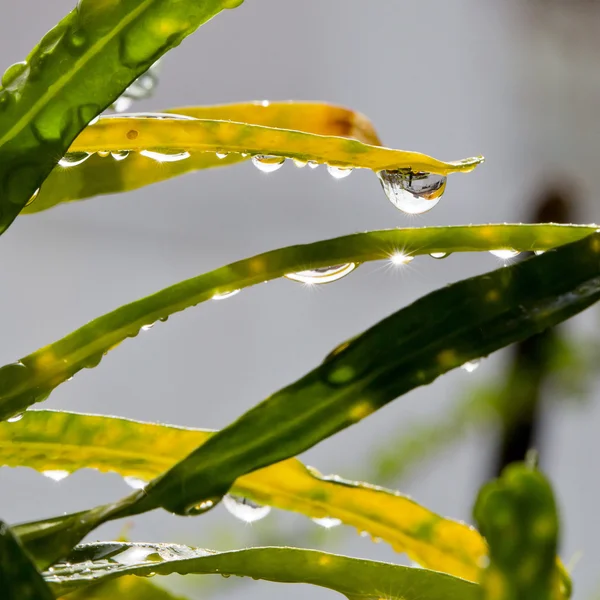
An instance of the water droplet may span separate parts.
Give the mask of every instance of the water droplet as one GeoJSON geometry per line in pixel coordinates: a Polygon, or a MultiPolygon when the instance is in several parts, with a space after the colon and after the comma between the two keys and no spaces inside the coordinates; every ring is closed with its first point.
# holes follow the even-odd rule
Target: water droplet
{"type": "Polygon", "coordinates": [[[123,151],[119,151],[111,152],[111,155],[113,159],[117,161],[121,161],[128,157],[130,151],[124,150],[123,151]]]}
{"type": "Polygon", "coordinates": [[[520,254],[520,251],[512,249],[501,249],[491,250],[489,253],[501,259],[505,260],[513,258],[520,254]]]}
{"type": "Polygon", "coordinates": [[[125,550],[112,556],[111,555],[111,560],[127,566],[139,564],[141,562],[157,562],[147,559],[152,555],[157,553],[155,548],[134,545],[126,548],[125,550]]]}
{"type": "Polygon", "coordinates": [[[474,361],[469,361],[464,364],[460,367],[468,373],[472,373],[473,372],[478,368],[480,364],[480,360],[472,360],[474,361]]]}
{"type": "Polygon", "coordinates": [[[249,523],[260,520],[268,515],[271,509],[271,506],[264,506],[253,502],[245,498],[228,494],[223,497],[223,504],[231,514],[243,521],[249,523]]]}
{"type": "Polygon", "coordinates": [[[341,525],[342,521],[339,519],[331,517],[326,517],[322,518],[313,518],[312,521],[317,524],[324,528],[329,529],[341,525]]]}
{"type": "Polygon", "coordinates": [[[38,196],[40,191],[40,188],[37,188],[31,196],[25,205],[26,206],[28,206],[33,203],[38,196]]]}
{"type": "Polygon", "coordinates": [[[228,155],[228,153],[226,152],[217,152],[216,155],[217,158],[223,160],[221,159],[225,159],[228,155]]]}
{"type": "Polygon", "coordinates": [[[451,254],[448,252],[434,252],[429,255],[433,258],[438,259],[442,259],[446,258],[451,254]]]}
{"type": "Polygon", "coordinates": [[[110,151],[97,151],[97,155],[102,158],[108,157],[110,155],[110,151]]]}
{"type": "Polygon", "coordinates": [[[7,419],[7,422],[10,423],[14,423],[19,421],[23,418],[24,414],[25,413],[19,413],[7,419]]]}
{"type": "Polygon", "coordinates": [[[146,481],[134,476],[126,476],[122,478],[126,484],[133,489],[137,490],[142,489],[147,485],[146,481]]]}
{"type": "Polygon", "coordinates": [[[409,170],[385,170],[377,173],[387,198],[400,210],[409,214],[421,214],[430,210],[437,205],[445,190],[447,180],[445,176],[421,172],[414,173],[409,170]]]}
{"type": "Polygon", "coordinates": [[[129,119],[133,118],[138,119],[149,119],[172,120],[199,120],[194,117],[175,113],[140,112],[131,112],[133,113],[119,114],[104,114],[100,117],[103,119],[129,119]]]}
{"type": "Polygon", "coordinates": [[[346,276],[356,268],[357,263],[346,263],[339,265],[331,266],[302,271],[295,273],[290,273],[283,275],[288,279],[307,284],[322,284],[336,281],[346,276]]]}
{"type": "Polygon", "coordinates": [[[293,158],[293,161],[294,165],[298,168],[303,168],[307,166],[307,161],[302,160],[293,158]]]}
{"type": "Polygon", "coordinates": [[[351,168],[345,168],[328,165],[327,170],[330,175],[336,179],[340,179],[344,178],[348,176],[352,173],[353,169],[351,168]]]}
{"type": "Polygon", "coordinates": [[[214,294],[212,297],[213,300],[221,300],[227,298],[228,298],[237,294],[242,290],[238,289],[237,289],[232,291],[214,294]]]}
{"type": "Polygon", "coordinates": [[[536,256],[538,256],[543,254],[547,251],[543,250],[535,250],[534,252],[536,256]]]}
{"type": "Polygon", "coordinates": [[[97,116],[90,120],[88,124],[88,126],[92,126],[99,122],[100,117],[98,114],[97,116]]]}
{"type": "Polygon", "coordinates": [[[406,254],[402,252],[396,252],[390,256],[390,260],[393,264],[398,266],[407,264],[413,261],[415,257],[406,254]]]}
{"type": "Polygon", "coordinates": [[[189,506],[185,509],[185,514],[189,516],[193,516],[201,514],[213,508],[220,499],[220,498],[211,498],[202,501],[198,503],[193,504],[189,506]]]}
{"type": "Polygon", "coordinates": [[[170,151],[162,151],[160,152],[147,150],[143,150],[139,153],[144,156],[152,159],[158,162],[175,162],[189,158],[191,156],[189,152],[185,151],[178,150],[170,151]]]}
{"type": "Polygon", "coordinates": [[[317,169],[315,168],[319,167],[319,163],[315,161],[308,161],[307,166],[312,169],[317,169]]]}
{"type": "Polygon", "coordinates": [[[264,100],[259,104],[263,107],[269,107],[270,103],[268,100],[264,100]]]}
{"type": "Polygon", "coordinates": [[[66,168],[77,166],[81,164],[87,160],[93,154],[85,152],[69,152],[60,159],[58,163],[61,167],[66,168]]]}
{"type": "Polygon", "coordinates": [[[119,113],[127,111],[133,104],[133,99],[122,95],[112,104],[112,107],[115,112],[119,113]]]}
{"type": "Polygon", "coordinates": [[[156,323],[151,323],[143,326],[141,328],[142,331],[147,331],[151,329],[155,324],[156,323]]]}
{"type": "Polygon", "coordinates": [[[285,162],[285,157],[266,155],[257,155],[252,157],[252,161],[255,167],[261,171],[266,173],[270,173],[275,171],[282,167],[285,162]]]}
{"type": "Polygon", "coordinates": [[[41,472],[44,476],[49,478],[54,481],[58,482],[66,478],[70,475],[69,471],[63,470],[45,470],[41,472]]]}

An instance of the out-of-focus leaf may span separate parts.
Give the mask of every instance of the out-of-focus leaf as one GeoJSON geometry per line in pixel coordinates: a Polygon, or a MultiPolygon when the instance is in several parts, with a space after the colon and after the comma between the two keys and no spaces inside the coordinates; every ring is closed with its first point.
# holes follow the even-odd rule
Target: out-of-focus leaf
{"type": "Polygon", "coordinates": [[[33,555],[43,564],[61,557],[90,531],[104,522],[141,513],[161,507],[178,514],[195,515],[207,511],[217,503],[239,477],[269,465],[297,455],[337,432],[358,422],[394,399],[416,387],[427,384],[451,369],[551,327],[583,310],[600,299],[600,232],[518,264],[456,283],[431,293],[385,319],[362,334],[343,344],[327,357],[324,363],[296,382],[274,394],[209,439],[182,461],[138,491],[118,502],[75,514],[23,525],[16,530],[33,555]]]}
{"type": "Polygon", "coordinates": [[[159,80],[158,73],[160,60],[152,64],[150,68],[132,82],[115,101],[110,108],[118,113],[128,111],[132,104],[136,101],[150,98],[154,92],[159,80]]]}
{"type": "Polygon", "coordinates": [[[184,597],[176,596],[164,589],[143,578],[131,575],[96,583],[61,597],[60,600],[184,600],[184,597]]]}
{"type": "MultiPolygon", "coordinates": [[[[390,258],[399,252],[412,256],[437,252],[483,251],[496,248],[545,249],[584,237],[595,230],[595,226],[531,225],[485,225],[477,226],[416,228],[369,232],[351,235],[306,245],[293,246],[257,255],[171,286],[157,293],[122,307],[94,320],[62,339],[0,369],[0,420],[23,412],[28,406],[46,399],[53,389],[84,368],[95,367],[106,353],[128,337],[136,336],[141,328],[213,297],[276,278],[288,273],[346,263],[359,263],[390,258]]],[[[500,308],[504,306],[502,302],[483,302],[480,309],[488,305],[500,308]]],[[[440,310],[431,309],[431,322],[440,310]]],[[[507,269],[504,278],[510,278],[511,269],[507,269]]],[[[543,276],[544,280],[550,277],[549,273],[543,276]]]]}
{"type": "Polygon", "coordinates": [[[221,10],[239,5],[242,0],[122,0],[118,2],[99,2],[95,0],[81,0],[75,9],[44,37],[23,62],[10,66],[2,77],[0,92],[0,233],[6,229],[35,192],[81,130],[97,115],[120,95],[123,90],[161,56],[221,10]]]}
{"type": "MultiPolygon", "coordinates": [[[[440,517],[405,496],[393,491],[363,483],[348,481],[336,476],[324,477],[315,470],[305,466],[296,459],[289,459],[241,477],[234,483],[231,493],[263,504],[301,513],[313,518],[334,518],[391,544],[397,552],[404,552],[421,566],[474,581],[478,580],[481,561],[486,554],[486,546],[478,532],[465,524],[440,517]]],[[[0,424],[0,465],[32,467],[40,471],[69,473],[87,467],[148,481],[161,474],[202,444],[214,433],[210,431],[138,422],[120,418],[51,411],[28,411],[19,422],[0,424]]]]}
{"type": "Polygon", "coordinates": [[[514,463],[505,470],[500,478],[485,485],[480,492],[474,510],[474,515],[479,527],[489,544],[489,565],[483,573],[481,581],[485,599],[490,600],[543,600],[570,595],[569,583],[556,559],[559,523],[555,501],[550,484],[542,474],[519,463],[514,463]]]}
{"type": "Polygon", "coordinates": [[[53,600],[54,596],[50,589],[17,539],[6,524],[0,521],[0,590],[2,600],[53,600]]]}
{"type": "Polygon", "coordinates": [[[433,571],[353,558],[311,550],[273,547],[255,548],[220,553],[180,545],[162,544],[107,543],[85,544],[75,549],[66,562],[55,565],[47,579],[58,593],[86,586],[95,581],[114,579],[126,574],[146,575],[153,574],[214,574],[243,576],[283,583],[305,583],[331,589],[347,596],[373,598],[384,596],[389,599],[418,600],[478,600],[479,586],[461,579],[433,571]]]}
{"type": "MultiPolygon", "coordinates": [[[[62,202],[84,199],[96,195],[123,192],[168,179],[175,176],[201,169],[231,165],[249,159],[238,154],[230,154],[220,158],[213,152],[194,152],[186,159],[173,162],[160,162],[136,152],[102,155],[94,154],[76,166],[67,167],[57,166],[46,180],[35,200],[24,209],[22,213],[33,213],[48,209],[62,202]]],[[[166,112],[202,119],[227,120],[278,128],[299,130],[315,134],[353,138],[370,145],[380,145],[380,141],[370,121],[362,114],[343,107],[314,102],[257,102],[199,107],[176,108],[166,112]]]]}

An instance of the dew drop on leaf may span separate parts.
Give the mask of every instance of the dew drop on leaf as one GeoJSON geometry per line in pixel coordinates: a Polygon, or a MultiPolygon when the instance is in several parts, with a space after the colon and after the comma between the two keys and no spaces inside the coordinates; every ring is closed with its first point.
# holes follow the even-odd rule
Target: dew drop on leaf
{"type": "Polygon", "coordinates": [[[433,258],[438,259],[442,259],[446,258],[451,254],[448,252],[434,252],[429,255],[433,258]]]}
{"type": "Polygon", "coordinates": [[[481,361],[477,360],[473,360],[465,363],[460,367],[468,373],[471,373],[475,371],[479,366],[481,361]]]}
{"type": "Polygon", "coordinates": [[[109,156],[110,155],[110,151],[97,151],[97,155],[102,158],[105,158],[109,156]]]}
{"type": "Polygon", "coordinates": [[[230,513],[241,520],[248,523],[254,522],[262,519],[268,515],[271,510],[271,506],[264,506],[253,502],[249,499],[228,494],[223,497],[223,504],[230,513]]]}
{"type": "Polygon", "coordinates": [[[445,176],[422,172],[413,173],[409,170],[385,170],[379,172],[378,176],[384,191],[389,200],[400,210],[409,214],[422,214],[434,208],[438,203],[445,190],[447,178],[445,176]]]}
{"type": "Polygon", "coordinates": [[[298,168],[303,168],[307,166],[307,161],[302,160],[293,158],[293,161],[294,165],[298,168]]]}
{"type": "Polygon", "coordinates": [[[81,164],[87,160],[93,154],[85,152],[71,152],[66,154],[60,159],[58,163],[61,167],[66,168],[77,166],[81,164]]]}
{"type": "Polygon", "coordinates": [[[353,169],[351,168],[344,168],[328,165],[327,168],[328,173],[335,179],[340,179],[344,178],[348,176],[352,173],[353,169]]]}
{"type": "Polygon", "coordinates": [[[191,156],[189,152],[180,150],[168,151],[170,152],[162,151],[161,152],[146,150],[142,150],[140,153],[141,155],[154,160],[158,162],[176,162],[187,159],[191,156]]]}
{"type": "Polygon", "coordinates": [[[19,421],[23,418],[24,414],[25,413],[21,413],[14,415],[6,420],[9,423],[14,423],[19,421]]]}
{"type": "Polygon", "coordinates": [[[319,167],[319,163],[315,161],[308,161],[307,166],[312,169],[317,169],[315,168],[319,167]]]}
{"type": "Polygon", "coordinates": [[[505,248],[506,249],[501,249],[491,250],[489,253],[501,259],[506,260],[517,256],[521,253],[517,250],[505,248]]]}
{"type": "Polygon", "coordinates": [[[543,250],[535,250],[534,253],[537,256],[544,254],[547,251],[543,250]]]}
{"type": "Polygon", "coordinates": [[[213,295],[212,298],[214,300],[220,300],[228,298],[237,294],[241,291],[240,289],[236,289],[228,292],[218,293],[213,295]]]}
{"type": "Polygon", "coordinates": [[[63,470],[45,470],[40,473],[46,477],[53,480],[53,481],[58,482],[66,478],[70,475],[69,471],[63,470]]]}
{"type": "Polygon", "coordinates": [[[290,273],[283,275],[288,279],[306,284],[322,284],[336,281],[346,276],[356,268],[357,263],[347,263],[338,265],[307,270],[294,273],[290,273]]]}
{"type": "Polygon", "coordinates": [[[122,478],[126,484],[131,488],[135,490],[143,489],[148,483],[144,480],[134,476],[126,476],[122,478]]]}
{"type": "Polygon", "coordinates": [[[217,152],[216,155],[217,158],[221,160],[226,158],[228,155],[228,153],[224,152],[217,152]]]}
{"type": "Polygon", "coordinates": [[[117,161],[121,161],[128,157],[130,151],[124,150],[123,151],[119,151],[111,152],[111,155],[113,159],[117,161]]]}
{"type": "Polygon", "coordinates": [[[257,155],[252,157],[252,161],[255,167],[261,171],[266,173],[270,173],[275,171],[281,168],[285,162],[285,157],[266,155],[257,155]]]}
{"type": "Polygon", "coordinates": [[[189,506],[185,510],[185,514],[189,516],[193,516],[201,514],[208,511],[216,505],[219,501],[220,497],[206,499],[200,502],[195,503],[189,506]]]}
{"type": "Polygon", "coordinates": [[[33,193],[25,205],[26,206],[28,206],[33,203],[38,196],[40,191],[40,188],[37,188],[33,193]]]}
{"type": "Polygon", "coordinates": [[[324,528],[329,529],[341,525],[342,521],[339,519],[331,517],[325,517],[323,518],[312,518],[313,522],[324,528]]]}

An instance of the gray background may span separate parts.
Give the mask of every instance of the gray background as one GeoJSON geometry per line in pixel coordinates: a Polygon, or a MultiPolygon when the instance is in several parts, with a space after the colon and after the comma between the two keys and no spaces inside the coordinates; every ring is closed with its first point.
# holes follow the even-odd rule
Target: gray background
{"type": "MultiPolygon", "coordinates": [[[[481,0],[358,0],[247,0],[241,8],[221,14],[163,60],[161,85],[153,99],[134,106],[134,110],[258,99],[310,99],[344,104],[370,115],[387,145],[421,151],[446,160],[484,153],[488,162],[471,176],[452,175],[444,198],[432,213],[411,219],[387,202],[373,173],[360,171],[338,182],[323,170],[299,170],[290,165],[268,176],[248,164],[189,175],[121,196],[103,197],[19,219],[0,240],[1,322],[0,363],[8,362],[60,337],[94,317],[179,280],[268,249],[363,230],[398,226],[518,221],[527,217],[527,200],[550,181],[573,181],[581,199],[579,220],[597,220],[595,175],[600,123],[594,111],[600,95],[600,78],[594,64],[599,45],[593,27],[598,11],[594,2],[549,2],[481,0]]],[[[427,292],[448,282],[501,265],[490,255],[456,255],[441,262],[422,257],[401,270],[370,263],[339,283],[312,290],[284,279],[250,289],[227,301],[207,303],[176,316],[111,352],[97,369],[84,371],[54,392],[45,406],[218,429],[275,390],[304,374],[338,343],[427,292]]],[[[582,553],[574,575],[579,599],[595,590],[598,543],[596,452],[600,406],[591,400],[584,406],[555,406],[547,413],[543,462],[556,487],[564,522],[562,553],[566,561],[582,553]]],[[[401,437],[418,418],[440,418],[461,396],[463,386],[493,378],[507,358],[498,353],[471,375],[459,370],[413,392],[363,422],[308,451],[303,459],[321,470],[352,478],[366,475],[374,442],[401,437]]],[[[398,484],[400,489],[440,513],[469,521],[473,496],[489,469],[494,429],[471,433],[398,484]]],[[[54,515],[118,498],[129,490],[118,476],[82,471],[58,484],[26,468],[0,470],[0,516],[11,522],[54,515]]],[[[183,519],[156,512],[136,519],[128,533],[132,540],[176,541],[225,549],[271,539],[294,545],[300,532],[317,528],[301,515],[272,515],[247,527],[219,507],[203,518],[183,519]]],[[[1,0],[0,56],[5,66],[23,58],[44,32],[72,7],[68,0],[1,0]]],[[[333,597],[329,591],[264,583],[213,579],[212,593],[238,597],[333,597]]],[[[402,560],[385,544],[376,545],[340,527],[308,542],[348,554],[393,561],[402,560]]],[[[596,324],[590,312],[569,325],[573,336],[596,324]]],[[[203,579],[168,582],[199,597],[203,579]]],[[[107,526],[92,537],[106,539],[121,532],[122,523],[107,526]]]]}

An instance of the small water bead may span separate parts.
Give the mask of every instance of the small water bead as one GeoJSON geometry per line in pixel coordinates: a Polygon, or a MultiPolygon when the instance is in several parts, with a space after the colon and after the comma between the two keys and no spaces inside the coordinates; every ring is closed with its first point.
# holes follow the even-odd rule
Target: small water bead
{"type": "Polygon", "coordinates": [[[308,161],[307,166],[312,169],[317,169],[315,168],[319,167],[319,163],[315,161],[308,161]]]}
{"type": "Polygon", "coordinates": [[[226,158],[228,155],[228,153],[224,152],[217,152],[216,155],[217,158],[221,160],[226,158]]]}
{"type": "Polygon", "coordinates": [[[468,373],[471,373],[475,371],[480,365],[480,361],[478,360],[473,360],[465,363],[460,367],[468,373]]]}
{"type": "Polygon", "coordinates": [[[322,527],[329,529],[341,525],[342,521],[339,519],[331,517],[325,517],[323,518],[313,518],[312,521],[322,527]]]}
{"type": "Polygon", "coordinates": [[[262,519],[268,515],[271,510],[271,506],[264,506],[253,502],[246,498],[228,494],[223,497],[223,503],[227,510],[234,516],[247,523],[251,523],[262,519]]]}
{"type": "Polygon", "coordinates": [[[322,284],[336,281],[346,276],[357,267],[357,263],[347,263],[343,264],[302,271],[295,273],[289,273],[284,275],[287,279],[306,284],[322,284]]]}
{"type": "Polygon", "coordinates": [[[307,166],[307,161],[302,160],[294,158],[293,160],[293,164],[298,168],[303,168],[307,166]]]}
{"type": "Polygon", "coordinates": [[[81,152],[69,152],[60,159],[58,163],[61,167],[66,168],[74,167],[79,165],[86,161],[93,153],[81,152]]]}
{"type": "Polygon", "coordinates": [[[189,152],[185,151],[178,150],[170,151],[161,151],[161,152],[146,150],[142,150],[140,153],[141,155],[154,160],[161,163],[166,162],[176,162],[187,159],[191,156],[189,152]]]}
{"type": "Polygon", "coordinates": [[[228,298],[237,294],[242,290],[238,289],[237,289],[232,291],[214,294],[212,297],[213,300],[221,300],[227,298],[228,298]]]}
{"type": "Polygon", "coordinates": [[[37,188],[31,196],[25,205],[26,206],[28,206],[33,203],[38,196],[40,191],[40,188],[37,188]]]}
{"type": "Polygon", "coordinates": [[[10,423],[14,423],[19,421],[23,418],[24,414],[25,413],[19,413],[7,419],[7,422],[10,423]]]}
{"type": "Polygon", "coordinates": [[[220,498],[210,498],[203,501],[191,505],[186,508],[185,513],[186,515],[191,516],[199,515],[213,508],[220,499],[220,498]]]}
{"type": "Polygon", "coordinates": [[[128,157],[129,155],[129,151],[125,150],[121,151],[110,152],[113,159],[117,161],[121,161],[128,157]]]}
{"type": "Polygon", "coordinates": [[[384,170],[377,174],[380,180],[383,190],[390,201],[400,210],[409,214],[422,214],[434,208],[438,203],[445,190],[447,178],[445,176],[422,172],[413,173],[409,170],[384,170]]]}
{"type": "Polygon", "coordinates": [[[147,481],[146,481],[134,476],[126,476],[122,478],[126,484],[131,488],[135,490],[143,489],[147,485],[147,481]]]}
{"type": "Polygon", "coordinates": [[[97,151],[97,155],[102,158],[105,158],[109,156],[110,155],[110,151],[97,151]]]}
{"type": "Polygon", "coordinates": [[[327,170],[330,175],[336,179],[342,179],[348,176],[352,173],[353,169],[351,168],[345,168],[328,165],[327,170]]]}
{"type": "Polygon", "coordinates": [[[69,471],[63,470],[46,470],[41,472],[44,476],[51,479],[56,482],[61,481],[66,478],[70,475],[69,471]]]}
{"type": "Polygon", "coordinates": [[[489,253],[501,259],[506,260],[513,258],[519,255],[521,251],[505,248],[507,249],[501,249],[491,250],[489,253]]]}
{"type": "Polygon", "coordinates": [[[438,259],[442,259],[446,258],[451,254],[448,252],[434,252],[429,255],[433,258],[438,259]]]}
{"type": "Polygon", "coordinates": [[[537,256],[544,254],[547,251],[543,250],[535,250],[534,253],[537,256]]]}
{"type": "Polygon", "coordinates": [[[254,166],[264,173],[270,173],[275,171],[281,168],[285,162],[285,157],[268,155],[256,155],[251,158],[254,166]]]}

